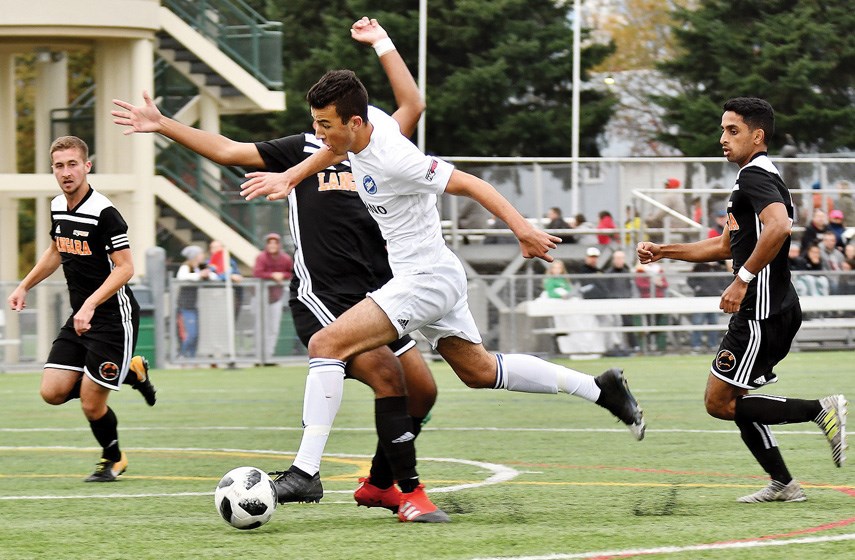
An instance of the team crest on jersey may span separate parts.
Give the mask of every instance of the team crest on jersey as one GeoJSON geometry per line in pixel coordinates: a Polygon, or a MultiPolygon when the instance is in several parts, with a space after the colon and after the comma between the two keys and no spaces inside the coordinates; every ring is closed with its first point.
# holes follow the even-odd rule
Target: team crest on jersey
{"type": "Polygon", "coordinates": [[[73,234],[74,236],[83,237],[88,237],[89,233],[88,231],[80,230],[73,230],[73,234]]]}
{"type": "Polygon", "coordinates": [[[736,357],[731,351],[724,349],[718,352],[715,361],[716,366],[719,371],[724,373],[732,370],[736,364],[736,357]]]}
{"type": "Polygon", "coordinates": [[[438,166],[438,161],[432,158],[430,166],[425,176],[426,181],[431,181],[435,177],[438,166]]]}
{"type": "Polygon", "coordinates": [[[99,373],[102,379],[106,381],[110,381],[114,380],[118,377],[119,373],[119,369],[117,365],[113,362],[108,361],[101,364],[99,368],[99,373]]]}
{"type": "Polygon", "coordinates": [[[377,190],[377,186],[375,180],[370,176],[365,176],[363,179],[363,186],[368,194],[372,195],[376,194],[377,190]]]}

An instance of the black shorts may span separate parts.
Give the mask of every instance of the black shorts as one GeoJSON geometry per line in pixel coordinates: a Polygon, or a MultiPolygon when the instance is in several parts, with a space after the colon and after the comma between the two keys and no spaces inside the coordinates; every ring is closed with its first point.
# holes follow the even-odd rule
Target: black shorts
{"type": "Polygon", "coordinates": [[[92,324],[91,330],[81,336],[76,335],[71,319],[63,326],[53,344],[44,367],[74,371],[84,374],[100,385],[113,390],[119,389],[127,374],[138,336],[139,315],[133,312],[131,320],[125,322],[119,321],[108,324],[92,324]]]}
{"type": "Polygon", "coordinates": [[[801,325],[802,317],[800,305],[796,304],[776,315],[764,320],[751,320],[736,314],[732,317],[711,368],[712,374],[732,385],[743,388],[754,389],[778,380],[772,369],[788,354],[792,342],[801,325]]]}
{"type": "MultiPolygon", "coordinates": [[[[364,299],[364,295],[349,295],[339,294],[319,296],[315,294],[311,297],[300,299],[293,297],[293,292],[289,304],[297,334],[303,344],[307,346],[312,335],[323,328],[349,309],[364,299]]],[[[409,335],[405,335],[387,346],[398,356],[415,346],[415,342],[409,335]]]]}

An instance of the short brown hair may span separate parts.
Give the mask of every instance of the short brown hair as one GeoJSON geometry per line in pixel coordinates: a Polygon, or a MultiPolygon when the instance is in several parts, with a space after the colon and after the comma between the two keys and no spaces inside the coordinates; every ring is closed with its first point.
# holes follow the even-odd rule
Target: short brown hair
{"type": "Polygon", "coordinates": [[[314,85],[310,89],[307,95],[307,100],[312,108],[321,109],[331,105],[335,106],[337,114],[343,123],[347,123],[352,116],[359,116],[367,123],[368,92],[355,73],[349,70],[333,70],[328,72],[314,85]]]}
{"type": "Polygon", "coordinates": [[[76,148],[82,152],[84,162],[89,160],[89,151],[88,146],[85,141],[75,136],[63,136],[54,140],[50,147],[50,152],[51,160],[52,162],[52,156],[54,152],[63,150],[76,148]]]}

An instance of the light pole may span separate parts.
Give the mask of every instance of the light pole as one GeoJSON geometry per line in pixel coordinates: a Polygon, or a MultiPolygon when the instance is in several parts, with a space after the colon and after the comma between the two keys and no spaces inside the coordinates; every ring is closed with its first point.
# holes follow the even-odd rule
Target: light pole
{"type": "Polygon", "coordinates": [[[580,110],[580,79],[581,69],[580,56],[581,50],[580,45],[581,23],[581,0],[574,0],[573,29],[573,50],[571,115],[571,211],[574,216],[579,213],[579,132],[580,110]]]}
{"type": "MultiPolygon", "coordinates": [[[[419,9],[419,43],[418,66],[418,87],[423,100],[426,102],[426,66],[427,20],[427,0],[420,0],[419,9]]],[[[425,115],[423,112],[417,125],[417,145],[423,153],[425,150],[425,115]]]]}

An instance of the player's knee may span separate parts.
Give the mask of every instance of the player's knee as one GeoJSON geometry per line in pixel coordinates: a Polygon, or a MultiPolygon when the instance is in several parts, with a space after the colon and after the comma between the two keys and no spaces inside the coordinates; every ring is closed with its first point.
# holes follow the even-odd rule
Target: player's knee
{"type": "Polygon", "coordinates": [[[456,367],[455,371],[460,379],[467,387],[476,389],[481,388],[493,388],[495,384],[495,372],[485,368],[471,367],[456,367]]]}
{"type": "Polygon", "coordinates": [[[714,418],[725,420],[733,420],[735,416],[735,405],[733,401],[723,401],[720,399],[711,398],[710,395],[706,395],[705,400],[705,405],[707,413],[714,418]]]}
{"type": "Polygon", "coordinates": [[[321,329],[310,338],[307,348],[310,357],[322,357],[333,358],[337,357],[335,353],[334,337],[331,337],[326,329],[321,329]]]}
{"type": "Polygon", "coordinates": [[[40,395],[43,400],[48,404],[55,405],[60,405],[67,402],[67,395],[59,392],[55,389],[50,387],[40,387],[40,395]]]}
{"type": "Polygon", "coordinates": [[[102,417],[107,411],[106,403],[96,402],[81,401],[81,408],[84,415],[90,422],[97,420],[102,417]]]}

